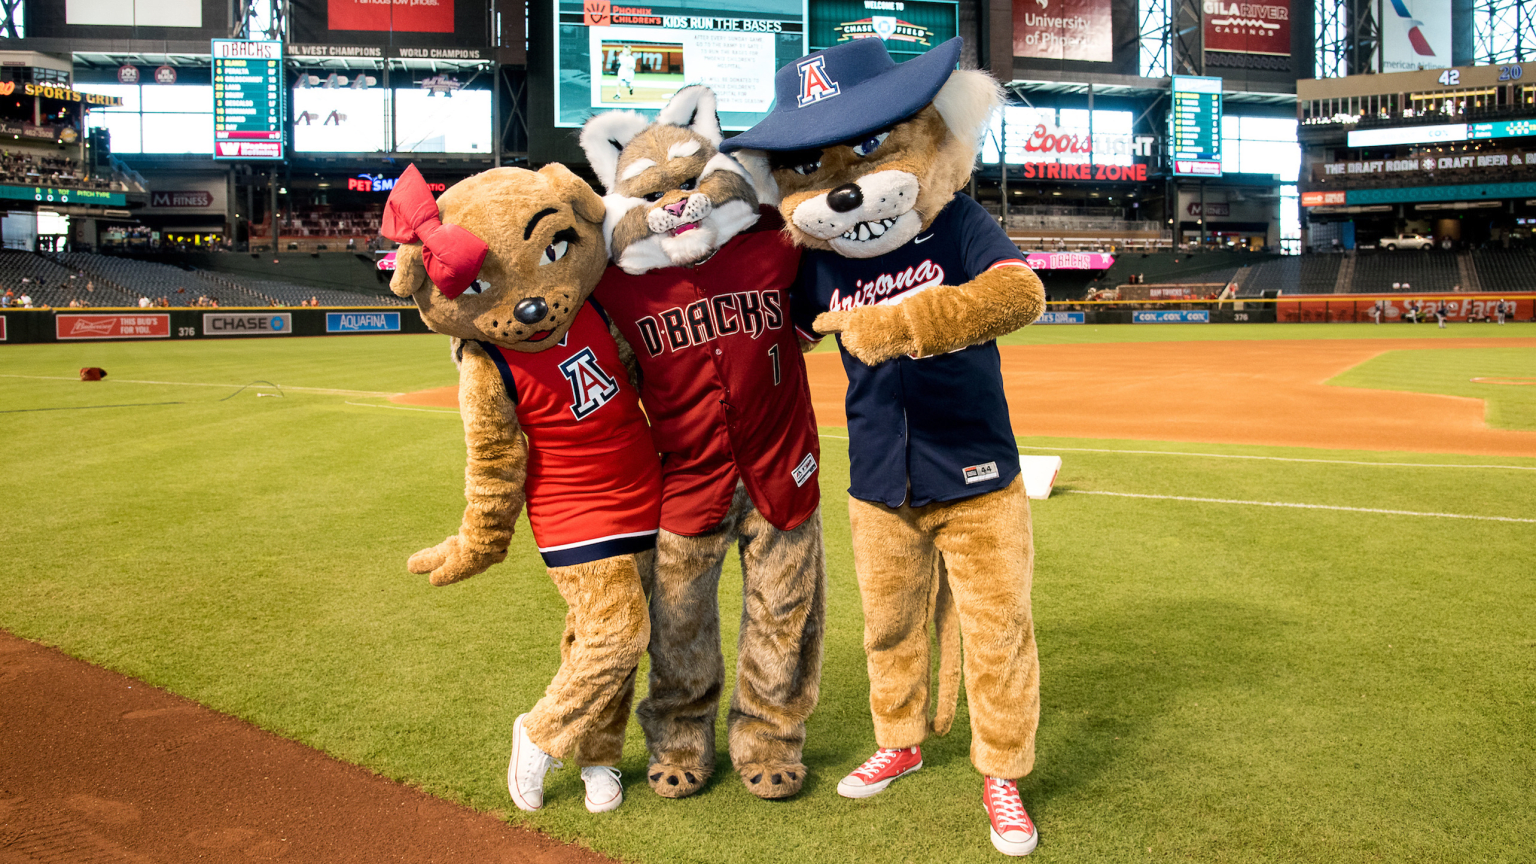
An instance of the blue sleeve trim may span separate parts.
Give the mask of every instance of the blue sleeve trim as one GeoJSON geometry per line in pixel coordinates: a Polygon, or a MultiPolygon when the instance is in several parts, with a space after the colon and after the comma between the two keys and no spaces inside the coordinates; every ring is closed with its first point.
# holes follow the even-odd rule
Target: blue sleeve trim
{"type": "Polygon", "coordinates": [[[589,297],[587,301],[595,310],[600,316],[604,322],[605,326],[611,326],[611,320],[609,315],[599,302],[593,297],[589,297]]]}
{"type": "Polygon", "coordinates": [[[501,376],[508,396],[514,405],[518,403],[518,397],[516,383],[513,373],[505,357],[497,347],[485,341],[477,341],[481,348],[485,351],[495,364],[501,376]]]}

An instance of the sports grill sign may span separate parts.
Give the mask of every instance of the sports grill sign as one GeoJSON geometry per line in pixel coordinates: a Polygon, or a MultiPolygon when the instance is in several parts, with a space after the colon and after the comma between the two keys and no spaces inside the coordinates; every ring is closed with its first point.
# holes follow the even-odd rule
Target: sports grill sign
{"type": "Polygon", "coordinates": [[[203,317],[203,331],[205,336],[244,336],[287,335],[292,332],[292,314],[287,313],[231,314],[205,313],[203,317]]]}
{"type": "Polygon", "coordinates": [[[63,341],[109,339],[170,338],[170,315],[162,313],[156,314],[119,314],[97,315],[70,314],[58,315],[55,319],[57,339],[63,341]]]}

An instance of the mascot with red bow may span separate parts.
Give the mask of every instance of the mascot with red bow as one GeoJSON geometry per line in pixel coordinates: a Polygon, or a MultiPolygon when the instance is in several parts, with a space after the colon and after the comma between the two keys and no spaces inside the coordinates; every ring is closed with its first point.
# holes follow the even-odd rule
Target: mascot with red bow
{"type": "Polygon", "coordinates": [[[505,559],[518,515],[526,503],[532,533],[550,576],[569,607],[558,672],[535,707],[515,720],[507,784],[515,805],[527,811],[542,808],[545,773],[567,756],[581,766],[588,811],[611,811],[623,803],[618,769],[638,663],[650,639],[644,587],[651,579],[660,513],[661,479],[658,455],[628,370],[633,358],[621,358],[606,313],[588,297],[604,273],[608,255],[602,230],[604,203],[588,185],[559,164],[536,171],[496,168],[453,185],[435,201],[415,166],[407,168],[388,200],[382,234],[401,243],[391,290],[415,301],[427,326],[450,337],[460,376],[459,397],[467,444],[466,506],[457,534],[411,557],[408,567],[437,585],[455,584],[505,559]]]}

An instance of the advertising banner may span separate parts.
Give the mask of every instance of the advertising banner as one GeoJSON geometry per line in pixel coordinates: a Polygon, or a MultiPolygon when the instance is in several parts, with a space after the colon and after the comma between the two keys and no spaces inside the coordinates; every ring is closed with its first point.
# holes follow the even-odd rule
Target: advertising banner
{"type": "Polygon", "coordinates": [[[1384,0],[1381,13],[1382,65],[1384,72],[1410,71],[1425,68],[1452,67],[1452,0],[1384,0]]]}
{"type": "Polygon", "coordinates": [[[1399,159],[1363,160],[1317,164],[1313,166],[1313,181],[1340,180],[1348,181],[1353,178],[1377,178],[1388,176],[1423,182],[1433,182],[1435,177],[1443,174],[1453,176],[1459,180],[1471,180],[1494,175],[1523,174],[1536,171],[1536,151],[1487,151],[1441,156],[1430,154],[1399,159]]]}
{"type": "Polygon", "coordinates": [[[0,316],[0,341],[7,341],[6,324],[6,318],[0,316]]]}
{"type": "Polygon", "coordinates": [[[1340,191],[1311,191],[1301,193],[1300,200],[1300,205],[1305,207],[1320,206],[1337,206],[1346,204],[1347,193],[1340,191]]]}
{"type": "Polygon", "coordinates": [[[1238,2],[1234,0],[1203,0],[1205,50],[1251,54],[1286,56],[1291,55],[1290,0],[1264,0],[1260,2],[1238,2]]]}
{"type": "Polygon", "coordinates": [[[170,338],[170,314],[154,314],[63,314],[56,316],[56,338],[60,340],[123,339],[142,338],[170,338]]]}
{"type": "Polygon", "coordinates": [[[231,4],[226,0],[42,0],[19,4],[15,11],[26,23],[25,37],[77,39],[151,39],[197,41],[229,35],[231,4]]]}
{"type": "Polygon", "coordinates": [[[1033,323],[1037,324],[1084,324],[1086,320],[1086,313],[1082,312],[1054,311],[1046,311],[1033,323]]]}
{"type": "Polygon", "coordinates": [[[126,205],[126,197],[124,193],[90,189],[79,189],[35,187],[0,186],[0,199],[24,200],[45,203],[96,205],[121,207],[126,205]]]}
{"type": "Polygon", "coordinates": [[[1113,32],[1110,0],[1013,0],[1013,52],[1016,57],[1099,62],[1111,62],[1113,58],[1113,32]]]}
{"type": "Polygon", "coordinates": [[[396,332],[400,330],[401,316],[399,312],[326,312],[326,333],[363,333],[396,332]]]}
{"type": "Polygon", "coordinates": [[[1158,310],[1156,311],[1134,311],[1133,316],[1133,323],[1210,323],[1210,310],[1158,310]]]}
{"type": "Polygon", "coordinates": [[[858,38],[878,38],[884,41],[887,50],[898,63],[912,58],[958,34],[958,2],[928,0],[814,0],[809,5],[808,51],[816,51],[858,38]]]}
{"type": "Polygon", "coordinates": [[[364,57],[397,56],[419,56],[405,53],[404,48],[478,52],[489,44],[487,0],[289,0],[290,41],[303,48],[292,50],[293,56],[364,57]],[[351,54],[345,46],[369,46],[374,50],[351,54]]]}
{"type": "Polygon", "coordinates": [[[227,336],[288,335],[292,333],[292,313],[257,313],[253,314],[203,313],[203,331],[205,336],[227,336]]]}
{"type": "Polygon", "coordinates": [[[1413,323],[1412,303],[1418,308],[1417,323],[1431,323],[1435,321],[1434,310],[1440,303],[1445,303],[1448,321],[1459,322],[1496,323],[1498,302],[1504,301],[1506,321],[1528,321],[1536,314],[1536,297],[1528,293],[1512,296],[1485,292],[1475,295],[1458,294],[1423,296],[1413,298],[1395,297],[1355,296],[1343,301],[1334,295],[1279,300],[1275,305],[1277,321],[1282,323],[1375,322],[1379,316],[1380,323],[1413,323]],[[1373,314],[1373,308],[1379,308],[1379,313],[1373,314]]]}
{"type": "Polygon", "coordinates": [[[213,205],[213,194],[205,190],[188,190],[186,191],[151,191],[150,208],[207,208],[213,205]]]}
{"type": "Polygon", "coordinates": [[[1101,253],[1063,252],[1026,252],[1025,262],[1032,270],[1102,270],[1107,269],[1115,263],[1113,255],[1101,253]]]}
{"type": "MultiPolygon", "coordinates": [[[[716,92],[722,129],[746,130],[767,115],[775,95],[774,76],[778,69],[805,54],[804,7],[799,0],[762,0],[748,11],[725,0],[669,0],[668,5],[616,6],[605,0],[555,0],[557,11],[555,27],[556,59],[555,126],[578,127],[595,111],[612,108],[637,108],[648,114],[665,105],[676,91],[690,84],[706,84],[716,92]]],[[[894,0],[879,5],[898,5],[894,0]]]]}
{"type": "Polygon", "coordinates": [[[388,31],[454,33],[454,0],[328,0],[328,28],[335,30],[388,31]]]}

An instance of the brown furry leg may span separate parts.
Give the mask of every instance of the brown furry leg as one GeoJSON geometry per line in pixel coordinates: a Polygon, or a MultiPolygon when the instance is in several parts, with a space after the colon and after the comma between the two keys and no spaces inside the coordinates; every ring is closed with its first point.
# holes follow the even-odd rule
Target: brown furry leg
{"type": "Polygon", "coordinates": [[[651,630],[649,692],[636,711],[651,752],[647,778],[653,790],[664,797],[681,798],[698,791],[713,772],[715,757],[715,722],[725,677],[720,645],[718,587],[723,561],[734,537],[740,510],[734,505],[715,532],[690,538],[661,530],[656,553],[655,584],[650,597],[651,630]]]}
{"type": "Polygon", "coordinates": [[[819,507],[804,523],[789,531],[778,530],[753,507],[742,518],[740,545],[744,578],[744,599],[738,653],[737,677],[729,717],[729,747],[733,765],[751,793],[773,800],[796,794],[803,784],[807,771],[801,760],[807,720],[818,700],[824,630],[826,577],[819,507]]]}
{"type": "Polygon", "coordinates": [[[576,753],[579,744],[595,729],[612,724],[616,703],[627,703],[626,693],[632,691],[635,672],[650,635],[641,571],[635,556],[625,555],[584,564],[547,570],[568,606],[567,629],[562,645],[562,664],[556,675],[523,724],[532,742],[545,752],[562,758],[576,753]]]}
{"type": "Polygon", "coordinates": [[[966,685],[972,730],[971,761],[986,776],[1015,780],[1031,772],[1035,755],[1035,735],[1039,718],[1039,665],[1033,629],[1030,597],[1034,554],[1028,500],[1018,477],[1008,488],[969,499],[922,508],[921,521],[931,526],[948,572],[963,635],[966,685]]]}
{"type": "MultiPolygon", "coordinates": [[[[578,766],[617,766],[621,759],[626,730],[633,700],[635,680],[637,669],[632,669],[628,678],[619,688],[619,695],[604,709],[594,716],[592,728],[579,740],[574,758],[578,766]]],[[[648,589],[653,580],[655,554],[652,549],[634,555],[640,572],[642,585],[648,589]]],[[[562,663],[568,654],[562,651],[562,663]]]]}
{"type": "Polygon", "coordinates": [[[938,570],[931,532],[923,527],[911,507],[894,508],[850,498],[850,515],[855,564],[865,621],[864,639],[870,683],[870,702],[877,744],[883,748],[903,748],[921,744],[927,735],[930,664],[928,625],[933,616],[938,570]]]}

